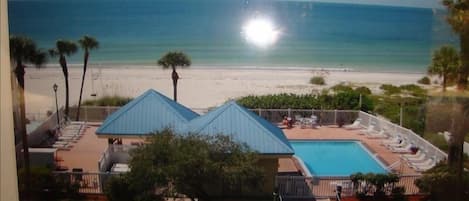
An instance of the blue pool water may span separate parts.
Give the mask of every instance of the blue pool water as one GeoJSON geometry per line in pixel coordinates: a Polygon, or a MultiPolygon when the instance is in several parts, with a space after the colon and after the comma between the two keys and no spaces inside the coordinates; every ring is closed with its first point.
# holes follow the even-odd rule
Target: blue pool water
{"type": "Polygon", "coordinates": [[[349,175],[357,172],[368,173],[385,173],[387,172],[383,166],[379,162],[375,160],[361,143],[357,141],[291,141],[291,144],[295,152],[295,155],[301,158],[313,176],[349,176],[349,175]]]}

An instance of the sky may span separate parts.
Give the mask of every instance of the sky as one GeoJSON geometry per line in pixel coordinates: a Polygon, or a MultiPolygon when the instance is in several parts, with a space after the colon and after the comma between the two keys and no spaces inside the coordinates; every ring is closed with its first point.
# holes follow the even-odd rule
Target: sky
{"type": "Polygon", "coordinates": [[[442,8],[444,7],[440,4],[442,0],[291,0],[294,1],[313,1],[320,2],[341,3],[362,4],[373,5],[377,5],[396,6],[416,7],[427,8],[442,8]]]}

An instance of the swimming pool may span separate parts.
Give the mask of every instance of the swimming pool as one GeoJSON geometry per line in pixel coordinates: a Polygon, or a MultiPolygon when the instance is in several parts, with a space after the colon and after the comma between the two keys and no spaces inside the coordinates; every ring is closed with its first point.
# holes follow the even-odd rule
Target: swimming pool
{"type": "Polygon", "coordinates": [[[290,141],[297,157],[301,158],[312,175],[317,176],[349,176],[349,175],[357,172],[368,173],[387,173],[386,169],[382,163],[373,158],[370,152],[358,141],[290,141]]]}

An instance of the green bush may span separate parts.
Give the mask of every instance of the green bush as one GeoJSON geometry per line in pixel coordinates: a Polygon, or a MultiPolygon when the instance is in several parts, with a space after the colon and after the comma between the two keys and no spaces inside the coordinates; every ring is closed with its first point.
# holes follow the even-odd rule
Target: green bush
{"type": "Polygon", "coordinates": [[[360,94],[354,91],[350,91],[348,92],[340,92],[333,94],[322,93],[318,95],[307,95],[285,94],[241,97],[236,101],[241,105],[248,108],[279,109],[286,109],[290,108],[295,109],[352,109],[356,110],[360,109],[364,111],[372,111],[374,107],[374,103],[369,96],[362,95],[362,107],[359,109],[359,102],[360,94]]]}
{"type": "Polygon", "coordinates": [[[325,81],[324,77],[320,76],[315,76],[310,79],[310,83],[316,85],[324,85],[326,84],[325,81]]]}
{"type": "Polygon", "coordinates": [[[382,84],[380,87],[381,91],[382,89],[385,95],[390,95],[399,94],[401,93],[401,89],[398,87],[393,85],[387,84],[382,84]]]}
{"type": "Polygon", "coordinates": [[[373,174],[375,173],[362,174],[361,172],[350,175],[350,179],[352,180],[353,184],[353,191],[355,192],[356,196],[359,200],[370,200],[371,197],[374,200],[385,200],[386,196],[393,195],[399,190],[395,189],[395,184],[399,182],[399,177],[395,174],[390,173],[386,174],[373,174]],[[385,186],[393,186],[393,188],[388,188],[385,186]],[[372,197],[369,195],[373,195],[372,197]]]}
{"type": "Polygon", "coordinates": [[[427,91],[419,86],[414,84],[410,84],[406,85],[401,85],[400,87],[401,91],[404,91],[410,94],[410,95],[417,96],[425,96],[427,91]]]}
{"type": "Polygon", "coordinates": [[[126,104],[132,100],[133,99],[128,97],[114,96],[105,96],[95,100],[88,100],[84,101],[83,105],[92,106],[122,106],[126,104]]]}
{"type": "Polygon", "coordinates": [[[439,164],[431,169],[425,172],[424,175],[415,181],[416,186],[420,189],[421,192],[429,194],[426,200],[434,200],[438,201],[443,200],[469,200],[469,173],[464,170],[461,177],[457,174],[455,170],[451,169],[445,164],[439,164]],[[463,197],[459,197],[459,195],[463,197]]]}
{"type": "Polygon", "coordinates": [[[437,133],[425,133],[423,136],[424,140],[425,139],[432,144],[436,146],[440,149],[446,152],[447,152],[449,148],[448,144],[445,139],[444,136],[436,134],[437,133]]]}
{"type": "Polygon", "coordinates": [[[367,87],[362,86],[360,87],[355,88],[355,90],[356,92],[361,94],[364,95],[370,95],[372,94],[371,90],[367,87]]]}
{"type": "Polygon", "coordinates": [[[431,81],[429,77],[427,76],[425,76],[423,77],[417,81],[417,83],[425,85],[430,85],[431,83],[431,81]]]}
{"type": "Polygon", "coordinates": [[[332,86],[330,89],[336,92],[344,92],[353,91],[353,88],[350,86],[349,86],[342,84],[339,84],[332,86]]]}

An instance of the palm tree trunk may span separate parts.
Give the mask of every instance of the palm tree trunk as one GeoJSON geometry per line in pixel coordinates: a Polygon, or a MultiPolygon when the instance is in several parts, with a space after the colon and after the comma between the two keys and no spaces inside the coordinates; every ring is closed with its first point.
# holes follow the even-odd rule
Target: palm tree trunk
{"type": "Polygon", "coordinates": [[[26,187],[26,196],[28,196],[29,189],[30,185],[30,169],[29,148],[28,139],[26,127],[25,104],[25,100],[24,89],[25,85],[24,78],[25,72],[24,67],[22,64],[21,60],[17,60],[17,65],[15,69],[15,72],[17,79],[19,87],[18,88],[18,94],[20,109],[20,118],[21,122],[19,123],[19,127],[17,128],[22,137],[23,157],[24,166],[25,172],[25,180],[24,180],[26,187]]]}
{"type": "Polygon", "coordinates": [[[458,90],[463,90],[467,89],[468,80],[467,79],[469,75],[469,33],[460,33],[460,45],[461,51],[460,49],[461,55],[461,69],[459,73],[458,84],[457,86],[458,90]]]}
{"type": "Polygon", "coordinates": [[[80,112],[82,96],[83,91],[84,83],[87,67],[88,60],[89,54],[89,52],[85,50],[84,61],[84,65],[82,79],[80,91],[79,98],[77,113],[76,117],[76,121],[79,121],[80,116],[80,112]]]}
{"type": "Polygon", "coordinates": [[[179,77],[176,71],[176,70],[175,66],[172,66],[172,71],[173,69],[172,73],[173,87],[173,97],[175,102],[177,102],[177,84],[179,77]]]}
{"type": "Polygon", "coordinates": [[[62,54],[60,57],[60,63],[63,71],[65,82],[66,97],[65,102],[65,112],[64,110],[66,120],[68,120],[69,116],[69,91],[68,74],[68,70],[66,60],[64,56],[62,54]]]}

